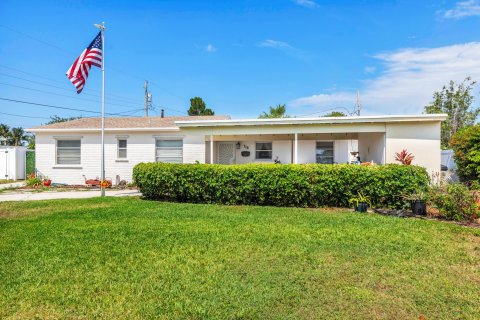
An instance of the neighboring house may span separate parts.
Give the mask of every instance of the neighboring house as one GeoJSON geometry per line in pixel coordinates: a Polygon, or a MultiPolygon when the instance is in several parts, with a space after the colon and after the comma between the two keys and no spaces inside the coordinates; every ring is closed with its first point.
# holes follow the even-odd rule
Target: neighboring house
{"type": "MultiPolygon", "coordinates": [[[[117,175],[130,182],[132,176],[132,169],[137,163],[155,161],[181,163],[217,163],[228,164],[257,162],[306,163],[350,163],[358,151],[361,162],[372,161],[378,164],[395,163],[395,153],[405,148],[415,156],[413,163],[425,167],[430,174],[440,172],[440,123],[448,116],[441,114],[423,114],[421,115],[296,118],[268,119],[251,119],[233,120],[223,116],[189,117],[164,117],[106,118],[105,133],[105,149],[106,177],[114,180],[117,175]]],[[[36,166],[40,174],[50,177],[54,182],[74,184],[84,183],[83,174],[89,179],[100,176],[101,141],[100,136],[101,118],[84,118],[76,120],[27,129],[36,134],[36,166]]]]}

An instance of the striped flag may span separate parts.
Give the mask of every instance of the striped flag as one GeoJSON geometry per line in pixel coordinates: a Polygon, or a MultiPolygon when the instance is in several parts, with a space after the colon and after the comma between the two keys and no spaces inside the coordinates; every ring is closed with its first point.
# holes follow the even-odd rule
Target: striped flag
{"type": "Polygon", "coordinates": [[[86,49],[82,53],[75,61],[72,65],[68,70],[66,74],[68,78],[77,89],[77,93],[81,93],[85,85],[90,69],[92,65],[101,68],[102,66],[102,51],[103,47],[101,33],[100,31],[99,33],[86,49]]]}

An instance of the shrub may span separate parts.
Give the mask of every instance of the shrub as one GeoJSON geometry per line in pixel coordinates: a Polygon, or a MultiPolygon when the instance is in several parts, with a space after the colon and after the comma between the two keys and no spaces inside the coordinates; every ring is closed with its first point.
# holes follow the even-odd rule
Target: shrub
{"type": "Polygon", "coordinates": [[[393,164],[382,166],[326,165],[313,164],[303,165],[254,164],[240,165],[141,163],[134,167],[133,174],[135,183],[146,198],[172,201],[202,203],[263,205],[308,207],[331,206],[348,206],[349,200],[360,191],[371,199],[373,205],[379,206],[396,207],[403,206],[402,194],[427,189],[429,179],[425,169],[417,166],[406,166],[393,164]]]}
{"type": "Polygon", "coordinates": [[[33,174],[28,175],[28,176],[25,182],[26,185],[29,186],[37,187],[42,185],[42,180],[41,178],[36,176],[34,172],[33,174]]]}
{"type": "Polygon", "coordinates": [[[454,151],[454,156],[457,167],[457,173],[462,180],[470,185],[473,184],[477,186],[480,184],[480,125],[477,125],[465,128],[455,133],[450,143],[454,151]]]}
{"type": "Polygon", "coordinates": [[[439,211],[446,219],[453,220],[471,220],[479,218],[479,208],[475,200],[474,194],[463,184],[455,183],[457,184],[449,184],[442,186],[434,186],[430,188],[429,195],[429,200],[432,205],[436,206],[439,211]]]}

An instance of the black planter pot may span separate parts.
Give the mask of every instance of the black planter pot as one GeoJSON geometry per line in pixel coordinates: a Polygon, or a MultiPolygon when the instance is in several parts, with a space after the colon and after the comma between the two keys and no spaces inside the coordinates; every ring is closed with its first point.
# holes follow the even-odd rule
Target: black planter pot
{"type": "Polygon", "coordinates": [[[412,212],[416,215],[426,215],[426,202],[423,200],[415,200],[411,202],[411,208],[412,212]]]}
{"type": "Polygon", "coordinates": [[[367,212],[368,207],[368,203],[363,202],[359,202],[358,205],[355,206],[355,211],[360,212],[367,212]]]}

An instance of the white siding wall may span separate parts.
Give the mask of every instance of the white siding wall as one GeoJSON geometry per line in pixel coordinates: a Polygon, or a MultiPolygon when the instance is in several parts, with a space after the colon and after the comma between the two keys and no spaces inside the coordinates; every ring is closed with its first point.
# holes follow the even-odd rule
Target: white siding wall
{"type": "MultiPolygon", "coordinates": [[[[236,149],[236,164],[243,164],[255,162],[260,162],[271,163],[277,156],[281,163],[287,164],[293,162],[292,151],[293,153],[293,141],[289,140],[272,140],[273,156],[272,160],[259,160],[255,159],[255,141],[270,141],[259,136],[256,140],[246,141],[239,141],[241,145],[241,149],[236,149]],[[250,151],[250,155],[247,157],[240,156],[242,151],[250,151]]],[[[347,163],[349,160],[350,151],[357,151],[358,147],[358,144],[356,140],[334,140],[334,148],[335,156],[334,161],[337,163],[347,163]]],[[[316,163],[316,140],[298,140],[298,164],[316,163]]],[[[205,155],[206,163],[209,163],[210,155],[210,143],[208,140],[205,144],[205,155]]],[[[214,142],[214,159],[217,159],[217,142],[214,142]]],[[[237,143],[237,141],[232,143],[237,143]]]]}
{"type": "Polygon", "coordinates": [[[196,163],[197,161],[201,163],[205,163],[206,146],[205,145],[205,137],[202,135],[186,135],[183,140],[183,163],[196,163]]]}
{"type": "Polygon", "coordinates": [[[420,123],[392,123],[387,124],[386,139],[386,157],[387,163],[399,163],[395,161],[395,153],[405,149],[416,157],[411,164],[422,166],[426,168],[429,174],[438,173],[440,170],[441,157],[440,138],[440,122],[424,122],[420,123]]]}
{"type": "MultiPolygon", "coordinates": [[[[51,178],[53,182],[73,184],[84,184],[83,174],[89,179],[100,177],[101,163],[101,151],[100,134],[96,133],[58,134],[54,134],[36,133],[36,166],[40,173],[51,178]],[[55,165],[56,139],[60,139],[63,137],[81,137],[81,165],[55,165]]],[[[200,162],[204,162],[205,158],[205,149],[203,137],[202,140],[197,137],[184,136],[177,132],[170,133],[148,132],[141,133],[123,132],[105,133],[105,159],[106,177],[115,181],[116,175],[120,175],[121,179],[131,181],[132,177],[132,170],[135,165],[141,162],[151,162],[155,161],[155,139],[163,137],[167,139],[173,137],[183,136],[184,144],[184,162],[189,163],[194,163],[196,159],[200,162]],[[127,160],[122,160],[117,159],[117,137],[127,138],[127,160]]]]}
{"type": "Polygon", "coordinates": [[[314,140],[299,140],[298,143],[298,163],[301,164],[312,163],[316,163],[316,141],[314,140]]]}
{"type": "Polygon", "coordinates": [[[334,150],[334,160],[336,163],[343,164],[349,163],[352,159],[351,152],[356,151],[358,151],[358,140],[352,140],[337,140],[335,141],[334,150]]]}
{"type": "Polygon", "coordinates": [[[358,148],[360,158],[362,162],[368,162],[373,161],[374,163],[381,164],[385,163],[385,133],[358,133],[358,148]]]}

